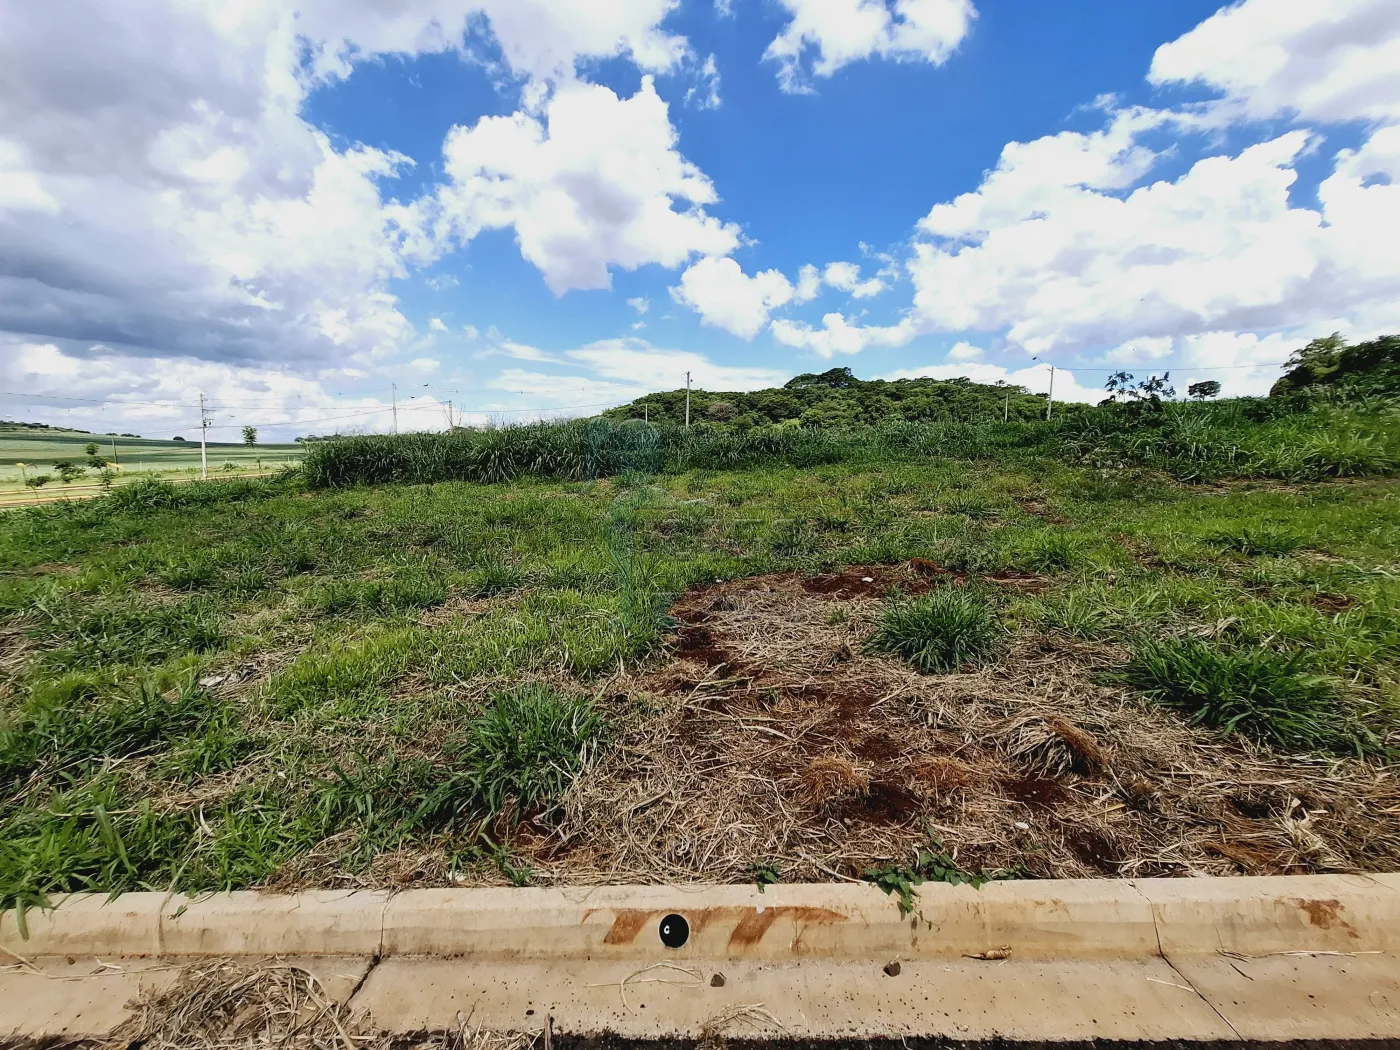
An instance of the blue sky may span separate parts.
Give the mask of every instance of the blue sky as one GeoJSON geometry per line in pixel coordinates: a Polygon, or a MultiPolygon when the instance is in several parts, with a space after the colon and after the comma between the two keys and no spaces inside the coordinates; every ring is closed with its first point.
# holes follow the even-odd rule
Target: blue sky
{"type": "Polygon", "coordinates": [[[583,11],[563,0],[403,0],[391,15],[369,0],[256,1],[233,9],[144,0],[122,21],[95,4],[86,24],[3,0],[17,29],[0,42],[8,83],[0,124],[0,416],[161,434],[189,429],[203,392],[221,430],[255,422],[269,435],[390,427],[395,387],[403,426],[442,427],[448,398],[468,421],[578,414],[693,378],[708,388],[756,387],[838,365],[864,376],[963,375],[1044,389],[1055,364],[1057,396],[1091,400],[1112,368],[1222,380],[1233,394],[1265,391],[1293,347],[1335,329],[1358,339],[1400,327],[1400,73],[1400,8],[1377,0],[1034,4],[960,0],[610,0],[583,11]]]}

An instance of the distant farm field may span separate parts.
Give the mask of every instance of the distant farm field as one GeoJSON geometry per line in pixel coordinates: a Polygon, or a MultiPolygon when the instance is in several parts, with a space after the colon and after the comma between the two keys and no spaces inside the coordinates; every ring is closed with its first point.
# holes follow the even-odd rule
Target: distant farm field
{"type": "MultiPolygon", "coordinates": [[[[0,494],[30,492],[23,484],[23,478],[47,473],[53,479],[41,489],[43,494],[97,485],[94,470],[65,486],[54,476],[53,465],[64,460],[83,467],[88,463],[85,446],[95,441],[100,457],[119,466],[121,474],[198,470],[201,464],[197,430],[189,441],[116,437],[114,452],[112,436],[74,432],[0,428],[0,494]]],[[[277,469],[299,461],[305,449],[301,444],[261,444],[249,447],[242,444],[210,442],[207,449],[209,471],[227,472],[226,463],[239,472],[277,469]]]]}

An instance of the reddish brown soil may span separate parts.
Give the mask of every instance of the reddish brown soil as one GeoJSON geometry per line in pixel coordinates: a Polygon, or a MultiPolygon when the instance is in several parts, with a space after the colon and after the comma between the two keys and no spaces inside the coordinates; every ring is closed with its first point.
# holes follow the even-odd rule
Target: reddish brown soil
{"type": "Polygon", "coordinates": [[[1054,810],[1069,802],[1069,795],[1057,780],[1039,776],[1024,776],[1003,780],[1000,784],[1008,794],[1017,801],[1033,808],[1048,810],[1054,810]]]}
{"type": "MultiPolygon", "coordinates": [[[[858,874],[871,864],[909,855],[938,836],[966,870],[1008,869],[1029,877],[1142,876],[1392,869],[1400,860],[1398,821],[1375,814],[1400,812],[1400,789],[1381,771],[1359,764],[1318,781],[1316,764],[1246,749],[1099,683],[1101,670],[1125,658],[1119,650],[1050,636],[1018,638],[994,666],[959,674],[922,676],[897,660],[864,651],[884,595],[965,583],[966,578],[928,559],[898,565],[853,567],[812,577],[778,573],[689,591],[670,611],[679,624],[668,661],[610,680],[620,716],[641,701],[652,714],[631,722],[552,818],[553,837],[524,848],[542,877],[564,881],[745,880],[757,857],[779,864],[785,881],[858,874]]],[[[1030,589],[1047,585],[1041,578],[1005,573],[1000,583],[1030,589]]]]}

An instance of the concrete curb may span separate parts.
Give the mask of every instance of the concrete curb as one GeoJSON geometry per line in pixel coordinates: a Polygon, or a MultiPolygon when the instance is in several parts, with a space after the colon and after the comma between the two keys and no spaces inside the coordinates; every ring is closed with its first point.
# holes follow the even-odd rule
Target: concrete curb
{"type": "Polygon", "coordinates": [[[1228,952],[1258,956],[1289,952],[1394,952],[1400,949],[1400,875],[1331,875],[1247,878],[1026,881],[991,883],[979,889],[932,884],[920,887],[913,915],[901,915],[897,900],[873,887],[849,884],[778,885],[760,893],[754,886],[622,886],[562,888],[417,890],[400,893],[320,891],[284,896],[247,892],[190,897],[152,893],[129,893],[110,901],[99,894],[57,898],[55,909],[27,912],[27,936],[21,934],[14,911],[0,915],[0,947],[24,957],[98,955],[183,957],[317,955],[470,957],[475,960],[783,960],[815,958],[831,961],[997,958],[1007,949],[1016,960],[1129,959],[1228,952]],[[685,917],[690,933],[683,946],[669,949],[661,941],[660,924],[671,913],[685,917]]]}

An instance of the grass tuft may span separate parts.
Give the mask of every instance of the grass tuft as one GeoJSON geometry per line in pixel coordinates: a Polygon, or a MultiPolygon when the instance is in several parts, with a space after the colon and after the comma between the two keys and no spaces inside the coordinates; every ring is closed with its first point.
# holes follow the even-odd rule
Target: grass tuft
{"type": "Polygon", "coordinates": [[[1229,733],[1238,733],[1291,750],[1357,753],[1375,749],[1375,740],[1347,709],[1333,681],[1312,672],[1307,657],[1298,651],[1287,655],[1261,648],[1232,650],[1195,639],[1147,640],[1139,644],[1119,677],[1128,686],[1158,702],[1188,712],[1191,722],[1229,733]]]}
{"type": "Polygon", "coordinates": [[[950,672],[986,658],[994,649],[997,631],[994,614],[986,600],[969,591],[947,589],[936,591],[907,602],[887,607],[877,630],[868,643],[870,650],[897,654],[921,671],[929,673],[950,672]]]}
{"type": "Polygon", "coordinates": [[[486,815],[502,812],[512,802],[517,815],[536,813],[553,805],[564,794],[579,771],[587,764],[605,733],[605,722],[589,697],[566,694],[547,684],[530,683],[493,693],[487,708],[470,723],[456,756],[456,765],[463,771],[449,778],[425,798],[414,819],[430,824],[445,817],[467,813],[486,815]]]}
{"type": "Polygon", "coordinates": [[[474,560],[475,566],[470,577],[469,590],[472,597],[489,597],[518,589],[525,583],[526,574],[519,566],[507,561],[500,553],[493,551],[479,553],[474,560]]]}
{"type": "Polygon", "coordinates": [[[1269,525],[1246,526],[1233,531],[1217,533],[1208,539],[1212,545],[1251,556],[1262,555],[1279,557],[1288,555],[1304,547],[1307,542],[1295,533],[1269,525]]]}

